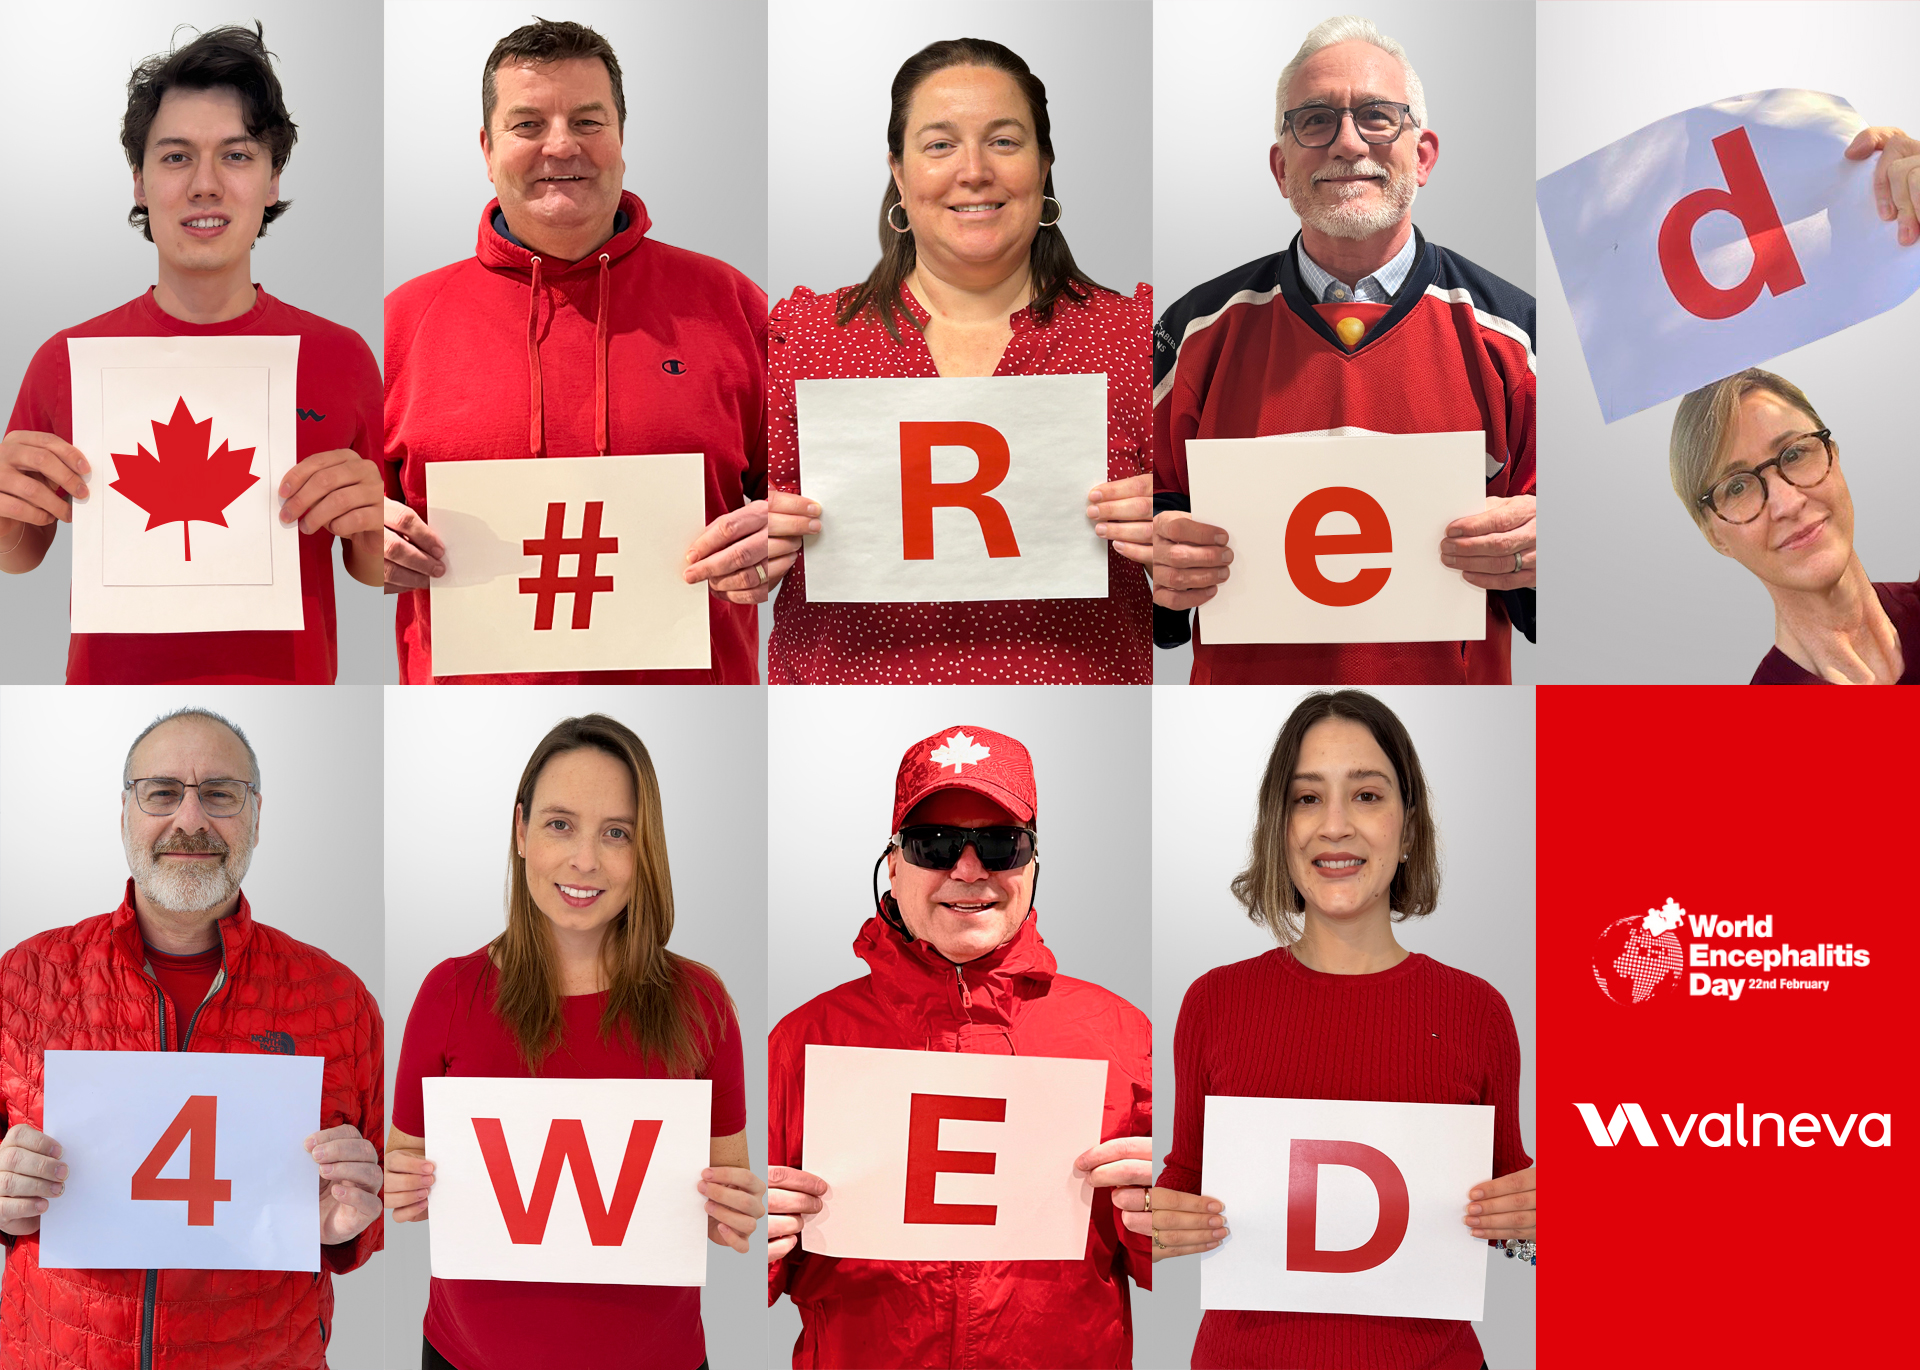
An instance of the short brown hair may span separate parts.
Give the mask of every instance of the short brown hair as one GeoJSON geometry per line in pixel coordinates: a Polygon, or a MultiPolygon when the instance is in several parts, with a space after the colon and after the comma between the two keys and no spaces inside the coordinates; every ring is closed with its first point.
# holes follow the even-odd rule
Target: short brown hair
{"type": "Polygon", "coordinates": [[[623,133],[626,114],[621,69],[611,44],[591,27],[567,21],[552,21],[536,17],[534,22],[511,32],[497,43],[487,59],[482,81],[483,127],[491,130],[491,117],[497,102],[496,71],[508,60],[524,65],[544,65],[579,58],[600,58],[608,71],[619,127],[623,133]]]}
{"type": "Polygon", "coordinates": [[[1670,440],[1670,478],[1675,492],[1698,525],[1704,527],[1710,511],[1700,501],[1710,488],[1712,472],[1731,439],[1743,398],[1754,391],[1770,393],[1808,415],[1817,430],[1827,427],[1800,388],[1774,373],[1758,368],[1751,368],[1687,393],[1676,410],[1670,440]]]}
{"type": "Polygon", "coordinates": [[[1428,914],[1437,906],[1440,884],[1438,837],[1422,768],[1409,735],[1396,714],[1376,697],[1356,689],[1310,693],[1296,706],[1276,738],[1261,785],[1248,867],[1234,878],[1230,887],[1251,920],[1265,925],[1283,945],[1298,941],[1304,929],[1301,897],[1291,878],[1287,859],[1288,793],[1307,731],[1326,719],[1347,719],[1366,726],[1393,766],[1405,814],[1406,861],[1398,865],[1388,893],[1393,922],[1428,914]]]}
{"type": "MultiPolygon", "coordinates": [[[[283,170],[297,139],[297,127],[290,117],[272,61],[273,55],[264,46],[264,28],[257,21],[254,29],[229,25],[206,31],[185,46],[147,58],[131,72],[120,140],[132,170],[142,171],[149,133],[167,91],[232,88],[240,98],[246,132],[267,147],[273,173],[283,170]]],[[[137,204],[128,212],[128,222],[153,242],[148,209],[137,204]]],[[[264,209],[259,236],[292,205],[283,199],[264,209]]]]}

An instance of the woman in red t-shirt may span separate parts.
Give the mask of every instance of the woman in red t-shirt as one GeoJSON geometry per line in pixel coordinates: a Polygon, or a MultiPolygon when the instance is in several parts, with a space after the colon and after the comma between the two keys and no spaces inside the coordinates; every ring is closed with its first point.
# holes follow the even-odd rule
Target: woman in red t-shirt
{"type": "MultiPolygon", "coordinates": [[[[715,972],[665,949],[673,926],[673,903],[658,785],[648,751],[630,728],[599,714],[565,720],[549,732],[526,765],[515,797],[506,930],[479,952],[442,962],[426,978],[409,1015],[396,1079],[384,1198],[397,1223],[426,1220],[434,1171],[425,1137],[421,1081],[426,1076],[589,1078],[695,1077],[713,1080],[711,1166],[700,1175],[711,1240],[743,1252],[763,1210],[764,1182],[749,1170],[741,1041],[732,1003],[715,972]]],[[[522,1370],[531,1365],[596,1366],[630,1362],[643,1346],[646,1362],[665,1370],[694,1370],[706,1363],[698,1287],[544,1283],[434,1278],[424,1328],[423,1370],[522,1370]]]]}
{"type": "Polygon", "coordinates": [[[1060,225],[1045,87],[1016,53],[987,39],[937,41],[907,60],[894,78],[887,138],[891,177],[882,200],[881,259],[865,282],[822,297],[802,288],[774,309],[769,322],[768,462],[772,488],[802,493],[795,383],[799,379],[1104,375],[1107,383],[1107,470],[1086,496],[1085,516],[1109,546],[1107,593],[1097,598],[949,602],[817,603],[807,599],[803,537],[832,522],[833,510],[810,504],[812,517],[770,517],[768,574],[786,580],[775,603],[767,660],[772,683],[1150,683],[1152,673],[1151,556],[1151,294],[1143,284],[1131,300],[1096,284],[1077,268],[1060,225]]]}
{"type": "MultiPolygon", "coordinates": [[[[1152,1234],[1155,1260],[1213,1250],[1229,1232],[1222,1204],[1200,1193],[1206,1096],[1342,1099],[1494,1106],[1494,1176],[1460,1197],[1464,1236],[1515,1242],[1509,1251],[1530,1256],[1535,1216],[1534,1171],[1523,1147],[1518,1119],[1519,1048],[1510,1010],[1491,984],[1399,946],[1392,923],[1433,911],[1439,894],[1438,840],[1419,758],[1398,716],[1368,693],[1346,690],[1307,695],[1278,735],[1262,782],[1251,862],[1232,884],[1235,895],[1283,944],[1259,957],[1209,971],[1189,986],[1175,1028],[1174,1138],[1148,1211],[1125,1214],[1127,1227],[1152,1234]]],[[[1437,1319],[1300,1312],[1213,1310],[1204,1314],[1191,1360],[1194,1367],[1289,1367],[1298,1370],[1485,1370],[1471,1322],[1437,1319]]],[[[1137,1190],[1115,1201],[1139,1210],[1148,1198],[1137,1190]]]]}

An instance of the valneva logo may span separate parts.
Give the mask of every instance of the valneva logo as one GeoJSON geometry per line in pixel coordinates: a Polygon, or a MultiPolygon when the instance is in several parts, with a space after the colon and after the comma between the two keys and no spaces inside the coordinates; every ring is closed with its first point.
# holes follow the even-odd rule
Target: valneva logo
{"type": "MultiPolygon", "coordinates": [[[[1795,1113],[1790,1116],[1771,1112],[1747,1113],[1743,1102],[1738,1102],[1734,1113],[1689,1114],[1684,1125],[1677,1124],[1669,1113],[1659,1115],[1674,1146],[1686,1146],[1693,1137],[1708,1148],[1768,1145],[1767,1130],[1774,1146],[1814,1147],[1824,1135],[1835,1146],[1846,1146],[1851,1138],[1868,1147],[1891,1147],[1891,1116],[1885,1113],[1849,1114],[1841,1125],[1828,1114],[1795,1113]],[[1877,1135],[1869,1135],[1872,1126],[1877,1124],[1877,1135]]],[[[1604,1125],[1595,1104],[1574,1103],[1596,1147],[1621,1146],[1628,1131],[1640,1146],[1653,1147],[1661,1145],[1640,1103],[1621,1102],[1604,1125]]]]}
{"type": "Polygon", "coordinates": [[[1615,920],[1600,931],[1592,960],[1593,975],[1601,992],[1618,1004],[1639,1004],[1685,984],[1688,995],[1738,1001],[1746,991],[1828,991],[1836,982],[1831,976],[1782,975],[1777,972],[1868,967],[1871,952],[1850,942],[1821,942],[1797,947],[1782,939],[1777,945],[1754,945],[1775,938],[1775,915],[1751,916],[1733,920],[1689,913],[1669,897],[1662,908],[1615,920]],[[1714,970],[1755,970],[1761,975],[1713,975],[1714,970]],[[1715,945],[1728,940],[1736,945],[1715,945]]]}

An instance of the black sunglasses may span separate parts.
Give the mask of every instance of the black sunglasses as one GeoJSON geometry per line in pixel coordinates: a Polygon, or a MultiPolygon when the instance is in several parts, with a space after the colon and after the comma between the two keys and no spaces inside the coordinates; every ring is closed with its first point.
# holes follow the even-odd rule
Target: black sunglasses
{"type": "Polygon", "coordinates": [[[970,828],[928,824],[907,826],[891,838],[909,864],[933,870],[950,870],[957,865],[966,847],[972,845],[981,864],[986,870],[997,872],[1023,868],[1034,859],[1036,835],[1032,829],[1013,826],[970,828]]]}

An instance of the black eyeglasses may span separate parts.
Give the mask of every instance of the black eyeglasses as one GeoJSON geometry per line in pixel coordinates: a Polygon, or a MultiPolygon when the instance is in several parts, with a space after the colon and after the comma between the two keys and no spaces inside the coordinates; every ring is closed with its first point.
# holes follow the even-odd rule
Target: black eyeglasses
{"type": "Polygon", "coordinates": [[[1012,826],[966,828],[943,825],[913,825],[904,828],[891,839],[909,864],[933,870],[950,870],[958,864],[966,847],[972,845],[983,868],[997,872],[1023,868],[1033,860],[1035,849],[1035,833],[1031,829],[1012,826]]]}
{"type": "Polygon", "coordinates": [[[1719,479],[1697,502],[1724,521],[1738,525],[1753,522],[1764,509],[1768,498],[1764,473],[1771,466],[1787,485],[1803,489],[1818,485],[1830,471],[1833,455],[1830,429],[1823,429],[1796,438],[1774,457],[1752,468],[1737,470],[1719,479]]]}
{"type": "Polygon", "coordinates": [[[1337,138],[1343,118],[1351,116],[1360,139],[1373,146],[1394,143],[1412,119],[1410,105],[1398,102],[1370,101],[1358,107],[1304,106],[1284,112],[1283,125],[1292,131],[1297,143],[1303,148],[1316,149],[1330,146],[1337,138]]]}
{"type": "Polygon", "coordinates": [[[206,816],[219,818],[235,816],[243,809],[248,792],[257,792],[250,782],[224,778],[210,780],[196,784],[183,782],[171,777],[154,777],[129,780],[122,788],[132,790],[138,807],[149,816],[170,816],[179,810],[188,789],[197,790],[200,808],[206,816]]]}

